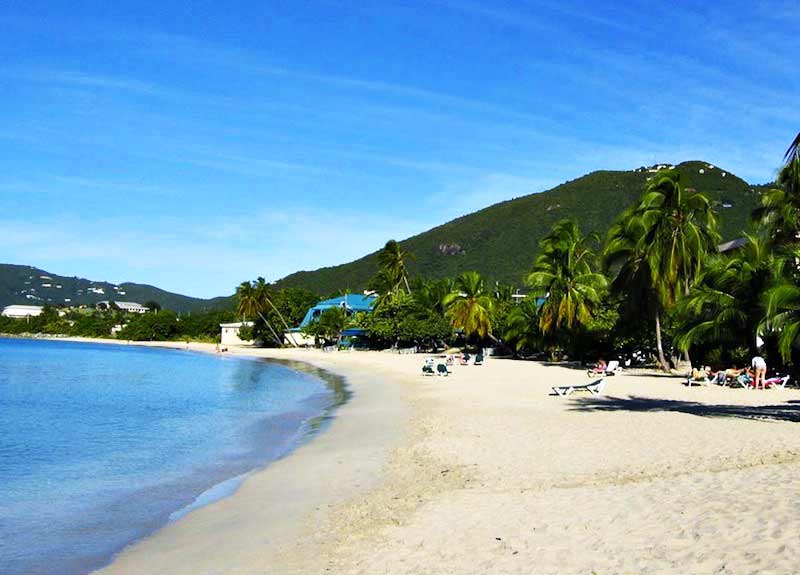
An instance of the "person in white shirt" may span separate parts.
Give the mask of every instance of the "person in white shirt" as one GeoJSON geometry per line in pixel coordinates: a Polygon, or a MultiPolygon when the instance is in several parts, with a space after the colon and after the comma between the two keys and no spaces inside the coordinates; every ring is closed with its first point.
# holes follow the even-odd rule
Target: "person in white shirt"
{"type": "Polygon", "coordinates": [[[753,384],[755,389],[759,389],[759,383],[760,381],[761,387],[765,389],[765,378],[767,367],[766,363],[763,357],[757,356],[752,359],[751,365],[755,375],[753,384]]]}

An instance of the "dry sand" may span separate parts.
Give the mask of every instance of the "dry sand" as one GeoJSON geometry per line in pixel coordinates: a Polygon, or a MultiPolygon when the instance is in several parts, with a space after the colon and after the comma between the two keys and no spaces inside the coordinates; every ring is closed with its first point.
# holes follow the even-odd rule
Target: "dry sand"
{"type": "Polygon", "coordinates": [[[346,376],[355,394],[326,432],[284,459],[252,475],[235,495],[198,510],[125,551],[104,573],[278,574],[569,573],[797,573],[800,551],[800,391],[685,387],[678,378],[624,375],[609,378],[605,397],[549,396],[550,385],[586,380],[585,371],[491,358],[482,366],[455,366],[451,377],[421,377],[422,357],[375,353],[328,353],[288,350],[235,352],[303,360],[346,376]]]}

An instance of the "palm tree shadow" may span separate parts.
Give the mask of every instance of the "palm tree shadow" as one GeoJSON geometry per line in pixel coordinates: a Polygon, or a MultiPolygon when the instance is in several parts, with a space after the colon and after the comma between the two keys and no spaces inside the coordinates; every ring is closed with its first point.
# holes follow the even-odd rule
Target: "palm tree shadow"
{"type": "Polygon", "coordinates": [[[608,412],[617,411],[640,412],[676,412],[705,417],[722,417],[769,421],[779,421],[800,422],[800,401],[794,400],[775,405],[758,406],[710,404],[688,401],[660,399],[632,396],[627,398],[607,397],[597,397],[575,398],[570,408],[571,411],[595,412],[602,411],[608,412]]]}

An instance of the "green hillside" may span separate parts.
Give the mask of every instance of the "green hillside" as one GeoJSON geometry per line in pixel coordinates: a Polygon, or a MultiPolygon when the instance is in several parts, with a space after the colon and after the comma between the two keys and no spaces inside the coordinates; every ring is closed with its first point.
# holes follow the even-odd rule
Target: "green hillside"
{"type": "MultiPolygon", "coordinates": [[[[403,248],[413,253],[416,258],[409,263],[411,273],[431,278],[452,277],[465,270],[476,270],[492,279],[521,286],[523,273],[529,269],[538,250],[538,243],[555,222],[564,218],[575,218],[584,232],[596,231],[604,234],[619,213],[638,199],[647,180],[654,174],[644,167],[634,171],[597,171],[544,192],[529,195],[493,205],[402,241],[403,248]]],[[[739,237],[747,225],[750,213],[757,203],[758,195],[748,183],[724,170],[699,161],[691,161],[677,166],[687,178],[689,186],[706,193],[715,201],[720,221],[723,240],[739,237]]],[[[375,252],[358,260],[338,266],[294,273],[277,282],[277,287],[303,287],[323,295],[344,289],[362,290],[376,269],[375,252]]]]}
{"type": "Polygon", "coordinates": [[[7,264],[0,264],[0,307],[12,304],[49,305],[90,305],[102,300],[131,301],[142,303],[155,300],[164,308],[182,312],[229,308],[233,305],[231,297],[221,297],[210,299],[199,299],[169,292],[148,285],[131,283],[113,284],[106,282],[99,282],[81,278],[60,276],[35,267],[7,264]]]}

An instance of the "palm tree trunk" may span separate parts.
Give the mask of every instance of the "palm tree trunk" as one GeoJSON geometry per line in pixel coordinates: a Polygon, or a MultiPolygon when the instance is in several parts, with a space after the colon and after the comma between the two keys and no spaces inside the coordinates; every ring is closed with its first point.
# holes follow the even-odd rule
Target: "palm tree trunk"
{"type": "Polygon", "coordinates": [[[403,280],[408,294],[410,295],[411,293],[411,291],[409,283],[406,275],[404,273],[403,276],[403,280]]]}
{"type": "Polygon", "coordinates": [[[283,345],[283,343],[280,339],[276,332],[273,328],[268,320],[264,316],[261,312],[258,312],[259,317],[263,320],[271,332],[276,342],[279,347],[283,345]]]}
{"type": "Polygon", "coordinates": [[[663,371],[669,371],[669,367],[664,354],[662,342],[661,326],[660,321],[660,313],[657,309],[655,313],[655,318],[656,340],[657,344],[658,360],[663,371]]]}
{"type": "MultiPolygon", "coordinates": [[[[290,328],[282,315],[275,305],[274,305],[269,297],[265,297],[265,299],[276,313],[277,313],[287,332],[290,328]]],[[[293,338],[287,338],[295,348],[297,345],[293,338]]]]}

